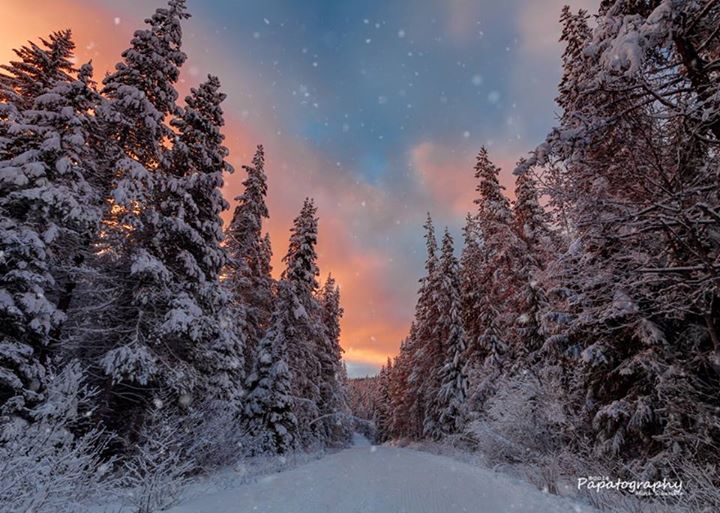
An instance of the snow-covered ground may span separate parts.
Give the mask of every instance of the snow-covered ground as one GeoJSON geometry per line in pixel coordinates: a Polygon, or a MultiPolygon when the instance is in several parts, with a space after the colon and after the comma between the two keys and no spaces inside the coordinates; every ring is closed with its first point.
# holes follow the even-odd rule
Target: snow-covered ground
{"type": "Polygon", "coordinates": [[[290,470],[262,477],[256,482],[206,494],[201,494],[168,511],[172,513],[440,513],[581,513],[594,511],[589,507],[577,504],[567,499],[544,494],[530,485],[486,469],[473,466],[445,457],[403,448],[372,446],[360,437],[356,437],[356,445],[352,448],[335,453],[290,470]]]}

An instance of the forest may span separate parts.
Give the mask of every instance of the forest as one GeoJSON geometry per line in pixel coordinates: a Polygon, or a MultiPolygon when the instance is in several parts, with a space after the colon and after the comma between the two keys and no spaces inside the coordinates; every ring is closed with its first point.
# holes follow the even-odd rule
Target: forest
{"type": "Polygon", "coordinates": [[[550,494],[562,494],[561,484],[581,476],[684,481],[684,495],[630,506],[595,498],[591,506],[612,511],[712,511],[720,499],[720,273],[720,1],[603,0],[596,15],[564,8],[562,14],[563,72],[556,99],[561,114],[543,142],[516,163],[514,194],[505,192],[489,148],[479,148],[474,169],[476,192],[458,250],[449,229],[438,233],[430,213],[424,223],[426,259],[410,331],[376,378],[348,380],[340,346],[341,290],[331,275],[320,281],[317,206],[307,197],[292,225],[281,274],[273,278],[271,241],[266,229],[268,188],[263,146],[243,169],[243,191],[226,226],[221,217],[230,207],[221,190],[233,169],[227,160],[220,80],[211,74],[181,101],[176,87],[184,61],[181,24],[190,16],[183,0],[170,0],[138,29],[112,72],[96,82],[91,63],[76,64],[71,30],[60,30],[15,50],[16,60],[0,66],[0,510],[9,512],[76,513],[112,490],[141,513],[171,508],[188,481],[253,458],[325,453],[348,447],[357,431],[387,446],[440,447],[481,455],[489,467],[507,467],[550,494]]]}
{"type": "Polygon", "coordinates": [[[459,260],[450,233],[437,236],[430,215],[425,223],[427,259],[418,294],[414,320],[398,356],[384,366],[374,387],[355,385],[359,410],[372,406],[380,440],[445,440],[488,455],[492,463],[531,463],[542,487],[554,489],[557,475],[612,475],[654,480],[669,477],[695,481],[682,502],[704,511],[718,500],[720,449],[720,333],[719,272],[720,268],[720,158],[720,54],[718,2],[646,2],[604,1],[592,22],[587,11],[562,11],[563,73],[556,100],[563,113],[543,143],[516,164],[514,199],[511,203],[498,180],[499,171],[484,148],[476,155],[476,210],[467,216],[459,260]]]}
{"type": "Polygon", "coordinates": [[[119,479],[121,486],[144,488],[136,497],[138,512],[154,511],[172,499],[172,482],[253,455],[317,449],[345,444],[350,436],[339,335],[340,291],[330,275],[320,287],[316,250],[318,219],[314,201],[307,199],[293,224],[281,279],[272,279],[270,238],[263,233],[267,188],[263,148],[259,145],[228,227],[224,228],[220,216],[229,206],[220,192],[226,175],[233,172],[223,140],[223,94],[218,78],[210,76],[179,104],[175,84],[186,56],[181,49],[182,23],[188,16],[184,0],[172,0],[156,11],[136,33],[113,72],[96,84],[90,63],[75,67],[71,31],[61,31],[16,50],[17,60],[3,66],[0,81],[0,317],[0,508],[4,511],[76,511],[70,503],[119,479]]]}

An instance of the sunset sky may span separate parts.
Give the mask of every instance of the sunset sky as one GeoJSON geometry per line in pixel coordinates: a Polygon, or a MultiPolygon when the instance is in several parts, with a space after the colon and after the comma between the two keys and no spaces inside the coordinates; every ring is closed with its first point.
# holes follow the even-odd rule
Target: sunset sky
{"type": "MultiPolygon", "coordinates": [[[[330,271],[342,285],[344,312],[342,343],[351,376],[374,373],[387,356],[394,355],[409,327],[424,256],[421,224],[430,210],[439,229],[448,224],[456,235],[466,212],[473,209],[473,157],[483,144],[503,170],[503,183],[512,190],[511,165],[541,141],[558,112],[553,100],[560,74],[559,15],[563,3],[591,9],[592,0],[398,0],[187,0],[193,17],[184,26],[184,48],[189,57],[179,86],[183,95],[209,73],[219,76],[226,94],[227,141],[237,173],[227,178],[224,193],[230,201],[241,191],[242,165],[250,160],[256,143],[265,145],[269,183],[270,230],[275,256],[275,273],[281,272],[290,223],[307,195],[316,198],[320,219],[319,255],[323,281],[330,271]]],[[[79,62],[93,60],[98,81],[113,66],[133,33],[163,0],[0,0],[0,61],[8,62],[13,48],[59,28],[73,29],[79,62]]]]}

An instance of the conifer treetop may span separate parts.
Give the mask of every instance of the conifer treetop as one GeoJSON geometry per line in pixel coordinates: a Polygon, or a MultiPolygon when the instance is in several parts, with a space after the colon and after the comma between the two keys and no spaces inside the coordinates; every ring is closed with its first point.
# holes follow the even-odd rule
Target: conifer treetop
{"type": "Polygon", "coordinates": [[[479,210],[479,215],[483,220],[491,222],[509,223],[510,219],[510,205],[508,200],[503,193],[504,188],[499,182],[498,176],[501,170],[491,162],[488,155],[487,150],[483,147],[478,154],[475,167],[475,178],[479,180],[476,190],[479,194],[479,198],[474,201],[478,206],[479,210]]]}
{"type": "Polygon", "coordinates": [[[21,108],[30,108],[35,98],[52,87],[59,81],[70,81],[77,71],[72,63],[75,47],[70,29],[52,32],[47,38],[40,38],[40,45],[32,42],[13,51],[19,59],[6,64],[0,65],[0,70],[6,73],[0,73],[0,98],[21,108]]]}
{"type": "MultiPolygon", "coordinates": [[[[221,130],[225,123],[221,104],[226,98],[226,94],[220,91],[220,81],[216,76],[208,75],[207,79],[196,88],[192,88],[190,93],[185,99],[186,106],[181,111],[180,115],[171,121],[171,125],[177,129],[180,134],[172,151],[192,160],[194,171],[205,173],[234,172],[233,168],[226,160],[230,151],[222,144],[225,138],[221,130]]],[[[182,172],[183,168],[175,171],[182,172]]]]}
{"type": "Polygon", "coordinates": [[[288,251],[283,260],[288,266],[283,273],[282,278],[310,292],[315,291],[318,286],[317,277],[319,273],[315,248],[317,243],[318,228],[317,209],[312,199],[306,198],[300,213],[295,219],[293,223],[288,251]]]}

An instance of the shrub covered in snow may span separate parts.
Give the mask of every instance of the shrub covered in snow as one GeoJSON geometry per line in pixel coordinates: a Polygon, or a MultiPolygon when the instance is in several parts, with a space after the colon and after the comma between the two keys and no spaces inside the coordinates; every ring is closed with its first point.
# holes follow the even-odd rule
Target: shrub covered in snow
{"type": "Polygon", "coordinates": [[[0,504],[3,511],[15,512],[78,513],[86,510],[92,502],[113,492],[117,481],[111,472],[113,461],[105,459],[100,456],[107,439],[106,433],[95,429],[86,430],[87,419],[91,413],[93,393],[85,385],[80,367],[76,362],[67,366],[58,374],[52,374],[48,377],[47,400],[28,412],[29,420],[18,417],[4,417],[0,419],[2,434],[0,441],[0,504]]]}

